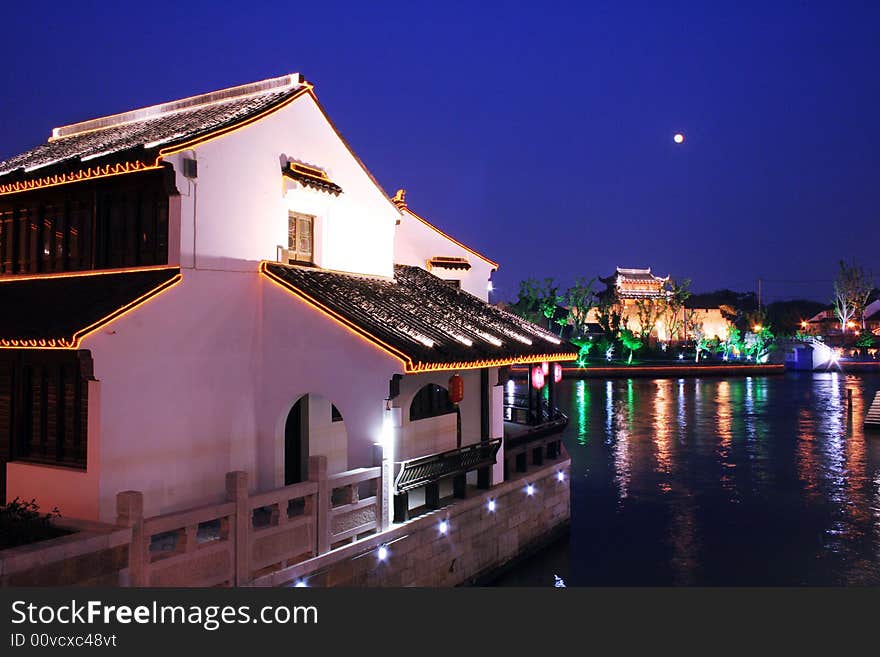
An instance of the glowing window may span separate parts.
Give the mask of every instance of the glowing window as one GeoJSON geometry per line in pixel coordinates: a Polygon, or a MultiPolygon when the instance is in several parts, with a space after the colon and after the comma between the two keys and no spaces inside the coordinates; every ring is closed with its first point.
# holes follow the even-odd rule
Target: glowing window
{"type": "Polygon", "coordinates": [[[289,263],[314,263],[313,249],[314,217],[291,212],[289,216],[288,227],[288,246],[287,255],[289,263]]]}

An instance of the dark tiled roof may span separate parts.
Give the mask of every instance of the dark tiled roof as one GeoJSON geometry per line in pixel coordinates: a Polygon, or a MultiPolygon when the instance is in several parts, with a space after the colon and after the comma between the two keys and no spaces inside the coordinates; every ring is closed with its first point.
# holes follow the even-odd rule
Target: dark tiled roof
{"type": "Polygon", "coordinates": [[[626,280],[639,281],[647,281],[658,282],[667,280],[667,278],[657,276],[652,273],[650,268],[644,269],[635,269],[623,268],[617,267],[614,275],[608,278],[615,281],[618,276],[626,280]]]}
{"type": "Polygon", "coordinates": [[[25,152],[0,162],[0,184],[33,179],[95,167],[134,162],[153,166],[160,151],[236,125],[278,105],[301,91],[302,85],[282,85],[284,78],[273,80],[187,99],[99,119],[56,130],[61,135],[25,152]],[[255,93],[245,93],[256,88],[255,93]]]}
{"type": "Polygon", "coordinates": [[[441,279],[418,267],[396,265],[394,279],[383,279],[268,262],[264,262],[261,269],[264,274],[296,295],[329,314],[353,331],[365,337],[404,362],[406,372],[499,365],[546,360],[574,360],[577,350],[551,333],[519,317],[484,302],[471,294],[449,286],[441,279]]]}
{"type": "Polygon", "coordinates": [[[288,163],[282,170],[283,175],[304,185],[320,191],[324,191],[338,196],[343,191],[341,187],[329,179],[324,172],[317,170],[310,171],[297,168],[295,164],[288,163]]]}
{"type": "Polygon", "coordinates": [[[11,279],[0,280],[0,306],[4,311],[0,316],[0,345],[8,347],[26,346],[39,347],[76,347],[85,334],[111,321],[124,312],[166,289],[181,279],[180,268],[166,268],[56,276],[52,277],[11,279]]]}

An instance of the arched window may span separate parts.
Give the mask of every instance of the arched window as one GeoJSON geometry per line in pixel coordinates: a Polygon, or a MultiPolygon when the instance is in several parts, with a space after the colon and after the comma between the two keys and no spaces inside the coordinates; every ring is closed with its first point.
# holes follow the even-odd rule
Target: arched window
{"type": "Polygon", "coordinates": [[[448,391],[444,388],[435,384],[429,384],[421,388],[415,396],[410,407],[410,421],[414,421],[437,416],[456,412],[457,410],[454,404],[450,401],[448,391]]]}

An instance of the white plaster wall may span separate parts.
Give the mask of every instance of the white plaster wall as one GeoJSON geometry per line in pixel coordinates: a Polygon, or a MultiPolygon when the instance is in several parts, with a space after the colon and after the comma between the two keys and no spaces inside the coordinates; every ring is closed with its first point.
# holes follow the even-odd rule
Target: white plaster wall
{"type": "Polygon", "coordinates": [[[392,276],[394,228],[400,213],[358,163],[310,96],[304,95],[282,109],[248,126],[215,140],[198,145],[192,150],[169,157],[177,172],[181,172],[180,159],[194,156],[198,164],[198,178],[190,181],[178,173],[176,183],[181,194],[180,221],[180,263],[185,267],[233,269],[250,260],[276,259],[277,245],[287,245],[288,210],[317,215],[316,240],[317,264],[325,268],[386,276],[392,276]],[[321,167],[344,191],[338,196],[301,187],[297,182],[282,182],[281,167],[288,158],[321,167]]]}
{"type": "Polygon", "coordinates": [[[704,333],[709,337],[716,337],[723,340],[727,338],[731,323],[725,319],[718,308],[710,309],[694,309],[695,321],[699,321],[702,325],[704,333]]]}
{"type": "Polygon", "coordinates": [[[455,412],[443,415],[414,421],[405,420],[400,434],[400,438],[395,445],[394,453],[397,461],[402,461],[434,453],[455,449],[457,445],[457,417],[455,412]]]}
{"type": "Polygon", "coordinates": [[[347,469],[374,465],[374,446],[381,438],[384,402],[389,393],[389,382],[394,373],[403,373],[400,362],[320,313],[270,281],[263,279],[261,283],[263,333],[261,377],[257,384],[258,406],[257,448],[258,456],[259,485],[263,490],[283,485],[284,463],[283,456],[284,426],[289,409],[304,394],[312,393],[333,401],[344,418],[347,437],[347,469]]]}
{"type": "MultiPolygon", "coordinates": [[[[416,394],[423,386],[432,383],[448,389],[449,379],[455,372],[442,371],[407,375],[401,380],[399,396],[394,400],[394,406],[402,409],[402,433],[404,445],[396,455],[396,460],[423,455],[430,452],[416,453],[419,447],[406,444],[407,437],[421,439],[421,445],[427,448],[430,444],[441,445],[450,445],[449,449],[456,447],[456,428],[455,415],[451,414],[435,423],[424,428],[415,425],[426,420],[410,422],[409,411],[412,401],[416,394]],[[398,456],[401,453],[411,455],[404,457],[398,456]],[[430,435],[430,440],[423,438],[430,435]]],[[[459,403],[462,431],[462,446],[477,443],[481,438],[480,369],[458,371],[464,382],[464,399],[459,403]]],[[[503,398],[494,399],[491,394],[491,388],[497,381],[497,368],[489,368],[490,403],[502,404],[503,398]]],[[[499,414],[504,412],[499,408],[499,414]]]]}
{"type": "Polygon", "coordinates": [[[100,455],[100,434],[101,384],[97,381],[88,381],[88,404],[86,470],[12,461],[6,465],[7,483],[7,500],[19,497],[25,500],[35,499],[44,514],[57,507],[63,518],[97,519],[99,515],[100,455]]]}
{"type": "Polygon", "coordinates": [[[348,439],[344,451],[335,426],[324,434],[318,429],[312,443],[317,451],[328,455],[338,470],[372,465],[390,377],[403,369],[400,363],[258,275],[254,261],[250,271],[227,272],[183,270],[184,281],[85,339],[83,348],[91,350],[100,394],[90,399],[90,426],[88,472],[64,480],[89,482],[57,492],[58,468],[31,466],[14,470],[9,493],[17,494],[15,481],[30,482],[28,491],[41,482],[41,505],[85,509],[84,515],[110,521],[116,517],[115,495],[122,490],[142,490],[148,516],[221,501],[225,498],[225,474],[233,469],[249,472],[251,490],[265,490],[284,485],[284,423],[291,406],[302,396],[311,392],[333,402],[343,415],[348,439]]]}
{"type": "Polygon", "coordinates": [[[395,234],[394,257],[395,263],[416,266],[427,269],[427,260],[434,256],[465,257],[471,265],[470,270],[453,270],[438,268],[430,270],[433,274],[446,280],[461,280],[461,288],[484,301],[488,301],[488,285],[493,269],[491,265],[481,258],[425,224],[405,209],[395,234]]]}
{"type": "Polygon", "coordinates": [[[344,420],[332,422],[332,402],[328,399],[311,393],[308,397],[309,447],[309,456],[322,455],[327,456],[328,473],[333,474],[347,470],[348,456],[347,434],[344,420]]]}
{"type": "MultiPolygon", "coordinates": [[[[183,282],[85,339],[82,347],[92,351],[101,404],[90,416],[89,467],[85,475],[64,480],[89,482],[85,486],[53,487],[58,477],[43,477],[48,471],[14,467],[10,482],[33,486],[45,480],[47,495],[66,498],[41,500],[46,507],[75,502],[104,521],[116,518],[115,494],[124,490],[142,490],[148,516],[221,501],[225,496],[225,474],[234,469],[247,471],[252,492],[282,486],[284,470],[284,423],[291,407],[303,394],[314,393],[332,401],[345,417],[345,456],[336,430],[316,439],[315,448],[332,457],[333,468],[345,469],[372,465],[391,375],[402,372],[402,363],[333,322],[258,274],[258,260],[276,258],[276,246],[286,244],[288,210],[316,215],[315,248],[319,267],[385,276],[393,274],[395,224],[400,214],[345,147],[312,99],[306,95],[280,111],[248,127],[170,158],[179,173],[182,156],[196,157],[199,177],[194,182],[176,174],[180,197],[172,199],[170,236],[180,236],[170,247],[170,260],[183,266],[183,282]],[[288,156],[323,168],[345,191],[338,198],[282,182],[281,161],[288,156]]],[[[464,371],[466,397],[461,404],[463,445],[480,440],[479,371],[464,371]]],[[[404,377],[402,385],[406,424],[411,396],[428,381],[448,386],[449,372],[404,377]]],[[[471,275],[484,277],[472,292],[485,300],[488,269],[472,258],[471,275]]]]}

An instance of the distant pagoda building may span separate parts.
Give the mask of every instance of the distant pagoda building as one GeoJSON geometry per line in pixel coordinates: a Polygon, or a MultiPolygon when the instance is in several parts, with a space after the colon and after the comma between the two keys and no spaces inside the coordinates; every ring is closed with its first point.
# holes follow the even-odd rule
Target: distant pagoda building
{"type": "MultiPolygon", "coordinates": [[[[640,334],[642,329],[638,306],[651,299],[663,299],[669,295],[670,276],[661,277],[654,274],[650,268],[625,268],[617,267],[614,273],[607,277],[598,279],[606,286],[599,296],[607,300],[610,296],[615,303],[619,304],[621,316],[621,326],[640,334]]],[[[666,325],[670,318],[665,315],[658,317],[651,330],[651,338],[660,342],[685,340],[692,336],[687,327],[688,323],[699,325],[706,336],[722,338],[726,337],[730,323],[722,314],[719,308],[694,308],[687,304],[681,311],[682,314],[672,318],[673,331],[666,325]]],[[[598,309],[593,308],[588,316],[588,323],[598,323],[598,309]]]]}
{"type": "Polygon", "coordinates": [[[653,274],[650,267],[646,269],[624,268],[617,267],[615,271],[611,276],[599,279],[606,285],[606,292],[615,291],[618,297],[628,306],[627,300],[635,300],[649,298],[657,298],[665,296],[668,292],[665,288],[670,279],[669,276],[659,277],[653,274]]]}

